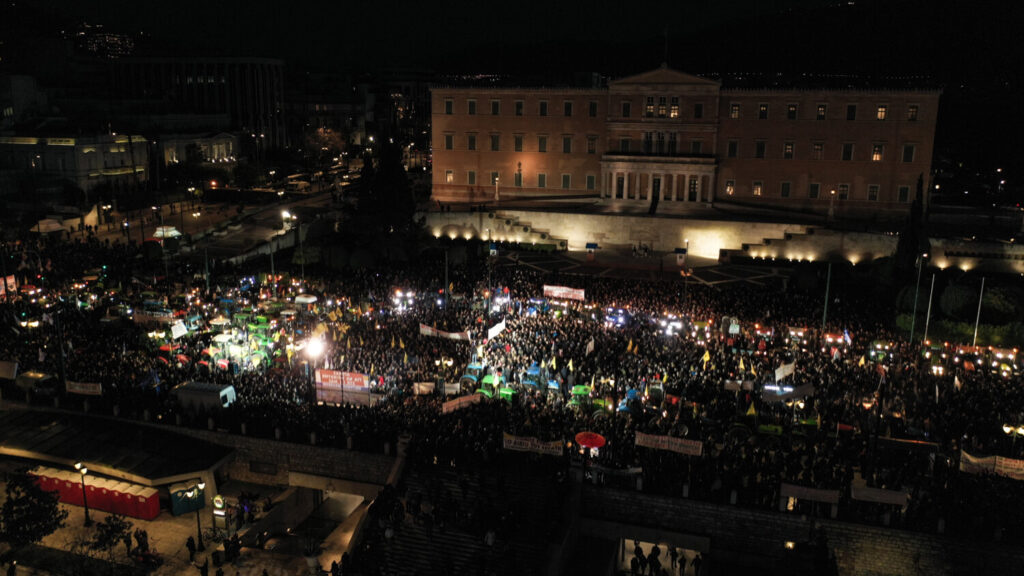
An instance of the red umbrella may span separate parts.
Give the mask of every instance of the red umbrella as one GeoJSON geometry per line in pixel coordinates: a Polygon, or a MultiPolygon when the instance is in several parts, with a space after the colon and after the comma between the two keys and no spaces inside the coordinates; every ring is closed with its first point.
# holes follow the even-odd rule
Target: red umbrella
{"type": "Polygon", "coordinates": [[[179,362],[183,364],[187,364],[190,363],[190,359],[186,356],[182,354],[178,354],[176,357],[179,362]]]}
{"type": "Polygon", "coordinates": [[[592,432],[587,431],[578,433],[575,437],[576,444],[586,448],[601,448],[606,444],[606,440],[602,435],[592,432]]]}
{"type": "Polygon", "coordinates": [[[159,347],[160,351],[166,352],[170,352],[172,350],[172,346],[169,344],[164,344],[159,347]]]}
{"type": "Polygon", "coordinates": [[[205,360],[201,360],[201,361],[197,363],[206,367],[209,367],[209,362],[205,360]]]}
{"type": "Polygon", "coordinates": [[[161,361],[166,365],[167,364],[169,364],[169,362],[167,358],[161,356],[161,357],[157,358],[161,361]]]}
{"type": "Polygon", "coordinates": [[[229,361],[226,359],[219,359],[221,360],[217,360],[217,366],[222,369],[226,370],[229,366],[229,361]]]}

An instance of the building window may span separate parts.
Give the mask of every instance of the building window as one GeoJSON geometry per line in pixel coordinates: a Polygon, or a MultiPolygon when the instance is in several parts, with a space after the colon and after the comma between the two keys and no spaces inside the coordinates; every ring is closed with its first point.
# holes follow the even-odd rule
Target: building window
{"type": "Polygon", "coordinates": [[[514,173],[514,186],[517,187],[522,187],[522,173],[518,171],[514,173]]]}
{"type": "Polygon", "coordinates": [[[898,191],[898,201],[901,203],[907,203],[909,200],[909,194],[910,186],[899,186],[898,191]]]}
{"type": "MultiPolygon", "coordinates": [[[[704,103],[694,103],[694,119],[702,119],[704,111],[704,103]]],[[[738,119],[738,105],[734,105],[737,106],[736,112],[736,116],[733,117],[738,119]]]]}
{"type": "Polygon", "coordinates": [[[791,190],[791,182],[782,182],[780,185],[780,197],[785,198],[789,198],[791,190]]]}
{"type": "Polygon", "coordinates": [[[477,148],[476,139],[476,134],[469,134],[467,138],[467,149],[474,152],[477,148]]]}
{"type": "Polygon", "coordinates": [[[537,176],[537,187],[540,188],[546,188],[546,174],[544,173],[539,173],[537,176]]]}
{"type": "Polygon", "coordinates": [[[592,191],[596,189],[596,177],[592,174],[588,174],[586,177],[586,189],[592,191]]]}
{"type": "Polygon", "coordinates": [[[445,183],[450,184],[454,183],[454,171],[452,170],[445,170],[445,183]]]}
{"type": "Polygon", "coordinates": [[[738,119],[740,116],[740,104],[731,104],[730,109],[730,119],[738,119]]]}
{"type": "Polygon", "coordinates": [[[784,142],[783,159],[792,159],[794,156],[794,142],[784,142]]]}
{"type": "Polygon", "coordinates": [[[619,149],[620,153],[626,153],[630,152],[630,138],[620,138],[620,144],[619,149]]]}
{"type": "Polygon", "coordinates": [[[546,153],[547,149],[547,136],[538,136],[538,152],[546,153]]]}
{"type": "Polygon", "coordinates": [[[490,137],[490,147],[491,151],[500,151],[500,135],[492,134],[490,137]]]}
{"type": "Polygon", "coordinates": [[[876,184],[868,185],[868,201],[876,202],[879,200],[879,196],[880,186],[876,184]]]}
{"type": "Polygon", "coordinates": [[[631,115],[631,102],[621,102],[621,114],[623,118],[629,118],[631,115]]]}
{"type": "Polygon", "coordinates": [[[667,111],[667,100],[665,96],[660,96],[658,100],[658,117],[662,118],[666,117],[667,111]]]}
{"type": "Polygon", "coordinates": [[[735,184],[734,180],[727,180],[725,183],[725,193],[730,196],[734,195],[735,191],[735,184]]]}
{"type": "Polygon", "coordinates": [[[874,162],[879,162],[883,160],[884,152],[884,144],[873,144],[872,149],[871,160],[874,162]]]}
{"type": "Polygon", "coordinates": [[[596,154],[596,146],[597,138],[593,136],[587,136],[587,154],[596,154]]]}
{"type": "Polygon", "coordinates": [[[594,118],[598,116],[598,101],[589,101],[589,117],[594,118]]]}
{"type": "Polygon", "coordinates": [[[471,170],[472,171],[468,171],[467,176],[467,184],[471,186],[476,184],[476,172],[471,170]]]}
{"type": "Polygon", "coordinates": [[[766,150],[766,141],[755,141],[755,158],[761,159],[765,158],[766,150]]]}
{"type": "Polygon", "coordinates": [[[573,113],[573,102],[569,101],[565,101],[563,104],[563,111],[565,117],[572,117],[573,113]]]}
{"type": "Polygon", "coordinates": [[[500,115],[500,100],[492,100],[490,104],[491,104],[491,115],[495,116],[500,115]]]}
{"type": "Polygon", "coordinates": [[[539,116],[545,117],[548,116],[548,102],[543,100],[539,102],[539,116]]]}
{"type": "Polygon", "coordinates": [[[850,192],[850,188],[849,184],[839,184],[837,188],[838,196],[838,200],[848,200],[850,192]]]}
{"type": "Polygon", "coordinates": [[[768,105],[764,103],[760,104],[759,103],[758,118],[762,120],[768,119],[768,105]]]}
{"type": "Polygon", "coordinates": [[[514,151],[519,152],[523,151],[523,135],[514,135],[514,151]]]}
{"type": "Polygon", "coordinates": [[[569,189],[571,186],[571,174],[561,174],[561,185],[562,189],[569,189]]]}
{"type": "Polygon", "coordinates": [[[672,98],[671,96],[669,115],[672,118],[679,118],[679,97],[673,96],[672,98]]]}
{"type": "Polygon", "coordinates": [[[472,99],[467,101],[468,107],[468,114],[471,115],[475,115],[477,112],[477,101],[472,99]]]}
{"type": "Polygon", "coordinates": [[[854,144],[850,143],[844,143],[842,147],[842,152],[841,159],[844,161],[852,161],[853,159],[854,144]]]}
{"type": "Polygon", "coordinates": [[[493,170],[490,174],[490,183],[493,187],[493,185],[497,185],[499,182],[499,172],[493,170]]]}
{"type": "Polygon", "coordinates": [[[812,159],[817,160],[824,160],[824,143],[820,142],[812,142],[812,159]]]}
{"type": "Polygon", "coordinates": [[[819,198],[820,192],[820,183],[810,183],[808,190],[808,197],[811,199],[815,199],[819,198]]]}
{"type": "Polygon", "coordinates": [[[797,104],[789,104],[787,107],[787,120],[797,120],[798,108],[797,104]]]}
{"type": "Polygon", "coordinates": [[[817,104],[816,119],[819,120],[825,120],[827,113],[827,104],[817,104]]]}
{"type": "Polygon", "coordinates": [[[649,154],[653,151],[653,132],[645,132],[644,134],[643,149],[644,153],[649,154]]]}
{"type": "Polygon", "coordinates": [[[917,121],[919,108],[918,105],[909,105],[907,109],[906,120],[909,122],[913,122],[917,121]]]}
{"type": "Polygon", "coordinates": [[[696,202],[698,200],[699,182],[700,181],[698,176],[690,176],[688,184],[688,201],[696,202]]]}
{"type": "Polygon", "coordinates": [[[520,100],[516,100],[514,104],[514,112],[515,116],[523,116],[524,110],[524,101],[520,100]]]}
{"type": "Polygon", "coordinates": [[[677,154],[677,134],[673,132],[669,133],[668,150],[668,154],[673,155],[677,154]]]}
{"type": "Polygon", "coordinates": [[[702,153],[702,141],[691,141],[691,154],[698,155],[702,153]]]}
{"type": "Polygon", "coordinates": [[[654,117],[654,97],[648,96],[647,98],[646,96],[645,113],[645,117],[654,117]]]}
{"type": "Polygon", "coordinates": [[[887,105],[878,105],[877,107],[876,116],[877,120],[885,120],[887,115],[887,105]]]}
{"type": "Polygon", "coordinates": [[[738,157],[738,141],[734,140],[730,140],[727,144],[727,158],[734,158],[738,157]]]}
{"type": "Polygon", "coordinates": [[[657,147],[656,149],[658,154],[665,154],[665,132],[657,132],[657,147]]]}
{"type": "Polygon", "coordinates": [[[453,141],[455,136],[451,134],[444,134],[444,146],[445,150],[453,150],[454,146],[453,141]]]}
{"type": "Polygon", "coordinates": [[[453,99],[444,99],[444,111],[445,115],[453,115],[453,99]]]}
{"type": "Polygon", "coordinates": [[[848,104],[846,111],[846,119],[849,121],[855,121],[857,113],[857,104],[848,104]]]}
{"type": "Polygon", "coordinates": [[[568,154],[572,153],[572,136],[563,136],[563,146],[562,144],[563,153],[568,154]]]}
{"type": "Polygon", "coordinates": [[[902,162],[906,163],[910,163],[914,162],[915,155],[916,149],[915,145],[911,144],[905,144],[903,147],[902,162]]]}
{"type": "Polygon", "coordinates": [[[752,186],[752,195],[756,197],[762,196],[763,190],[763,181],[753,181],[752,186]]]}

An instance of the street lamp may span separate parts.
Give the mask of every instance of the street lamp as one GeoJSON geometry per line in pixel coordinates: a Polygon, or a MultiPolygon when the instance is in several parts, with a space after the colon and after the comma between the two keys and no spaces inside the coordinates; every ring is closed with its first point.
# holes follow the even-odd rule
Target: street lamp
{"type": "MultiPolygon", "coordinates": [[[[298,237],[300,248],[300,256],[301,278],[304,282],[304,265],[305,259],[303,241],[301,230],[301,224],[296,224],[296,232],[298,237]]],[[[281,213],[283,219],[292,221],[297,223],[298,220],[297,216],[292,214],[289,211],[285,210],[281,213]]]]}
{"type": "Polygon", "coordinates": [[[494,198],[495,202],[499,202],[499,182],[500,178],[496,175],[494,181],[495,189],[495,193],[494,198]]]}
{"type": "Polygon", "coordinates": [[[834,202],[836,195],[836,190],[831,188],[830,193],[830,199],[827,217],[827,220],[831,222],[834,220],[834,202]]]}
{"type": "Polygon", "coordinates": [[[87,493],[85,479],[88,469],[80,462],[74,464],[74,467],[80,474],[85,520],[84,519],[84,524],[87,528],[92,525],[92,521],[90,518],[87,497],[87,493]]]}
{"type": "MultiPolygon", "coordinates": [[[[196,505],[195,510],[196,514],[197,534],[196,543],[197,541],[197,551],[205,551],[205,547],[202,536],[200,511],[204,506],[196,505]]],[[[204,498],[205,482],[199,482],[194,488],[186,492],[186,496],[190,498],[204,498]]]]}

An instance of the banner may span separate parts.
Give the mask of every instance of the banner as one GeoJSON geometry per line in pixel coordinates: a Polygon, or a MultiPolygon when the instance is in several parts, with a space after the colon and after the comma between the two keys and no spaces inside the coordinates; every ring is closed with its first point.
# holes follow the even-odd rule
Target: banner
{"type": "Polygon", "coordinates": [[[95,396],[102,396],[102,387],[101,383],[91,383],[75,382],[68,380],[66,382],[66,392],[70,394],[75,394],[95,396]]]}
{"type": "Polygon", "coordinates": [[[988,474],[993,474],[1017,480],[1024,480],[1024,460],[1015,459],[998,456],[980,457],[973,456],[965,451],[961,451],[960,472],[983,475],[988,474]]]}
{"type": "Polygon", "coordinates": [[[480,394],[472,394],[447,401],[442,404],[442,413],[445,414],[459,410],[477,403],[481,401],[484,395],[480,394]]]}
{"type": "Polygon", "coordinates": [[[753,391],[755,382],[751,380],[730,380],[726,379],[724,383],[724,389],[727,391],[738,391],[742,390],[747,391],[753,391]]]}
{"type": "Polygon", "coordinates": [[[543,442],[534,437],[524,437],[514,436],[505,432],[503,435],[503,446],[505,450],[536,453],[544,455],[559,456],[563,455],[563,441],[555,441],[543,442]]]}
{"type": "Polygon", "coordinates": [[[186,335],[188,331],[184,323],[179,320],[170,326],[171,333],[172,339],[177,339],[181,337],[186,335]]]}
{"type": "Polygon", "coordinates": [[[589,355],[594,351],[595,347],[595,341],[593,337],[591,337],[591,338],[588,342],[585,351],[585,355],[589,355]]]}
{"type": "Polygon", "coordinates": [[[792,363],[784,364],[775,370],[775,381],[777,382],[793,374],[795,370],[795,363],[790,362],[792,363]]]}
{"type": "Polygon", "coordinates": [[[316,369],[315,374],[315,392],[317,401],[330,404],[342,404],[346,403],[361,404],[371,404],[369,380],[365,374],[322,369],[316,369]]]}
{"type": "Polygon", "coordinates": [[[18,366],[18,362],[6,361],[0,361],[0,379],[15,380],[17,376],[18,366]]]}
{"type": "Polygon", "coordinates": [[[785,498],[793,498],[833,504],[839,503],[839,490],[819,489],[784,483],[780,485],[780,495],[785,498]]]}
{"type": "Polygon", "coordinates": [[[503,320],[497,324],[489,329],[487,335],[489,341],[494,338],[506,329],[506,322],[507,321],[503,320]]]}
{"type": "Polygon", "coordinates": [[[436,384],[433,382],[414,382],[413,387],[414,395],[425,395],[432,394],[435,390],[436,384]]]}
{"type": "Polygon", "coordinates": [[[445,382],[444,385],[444,391],[443,389],[445,395],[457,395],[460,391],[460,382],[445,382]]]}
{"type": "Polygon", "coordinates": [[[702,442],[683,438],[647,434],[640,432],[636,433],[635,445],[654,449],[670,451],[686,455],[695,456],[701,456],[703,446],[702,442]]]}
{"type": "Polygon", "coordinates": [[[467,342],[471,340],[470,334],[468,330],[463,332],[448,332],[431,327],[425,324],[420,324],[420,335],[445,338],[454,340],[467,341],[467,342]]]}
{"type": "Polygon", "coordinates": [[[6,295],[9,293],[13,296],[17,294],[16,280],[14,275],[9,275],[4,278],[0,279],[0,296],[6,295]]]}
{"type": "Polygon", "coordinates": [[[903,491],[889,490],[867,487],[851,486],[851,498],[855,500],[901,506],[905,506],[909,498],[909,494],[903,491]]]}
{"type": "Polygon", "coordinates": [[[762,399],[769,402],[773,401],[780,402],[793,398],[794,399],[814,396],[814,388],[812,384],[806,384],[794,387],[787,385],[779,385],[767,384],[763,386],[762,399]]]}
{"type": "Polygon", "coordinates": [[[567,299],[583,301],[585,300],[585,293],[584,289],[576,289],[563,286],[543,285],[543,294],[545,297],[557,299],[567,299]]]}

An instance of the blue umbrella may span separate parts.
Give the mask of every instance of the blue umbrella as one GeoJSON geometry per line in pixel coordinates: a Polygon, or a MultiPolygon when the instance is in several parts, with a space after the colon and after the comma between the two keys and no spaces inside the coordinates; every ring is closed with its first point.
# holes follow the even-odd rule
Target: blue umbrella
{"type": "Polygon", "coordinates": [[[626,398],[629,400],[633,400],[637,398],[639,392],[635,389],[629,389],[626,394],[626,398]]]}

